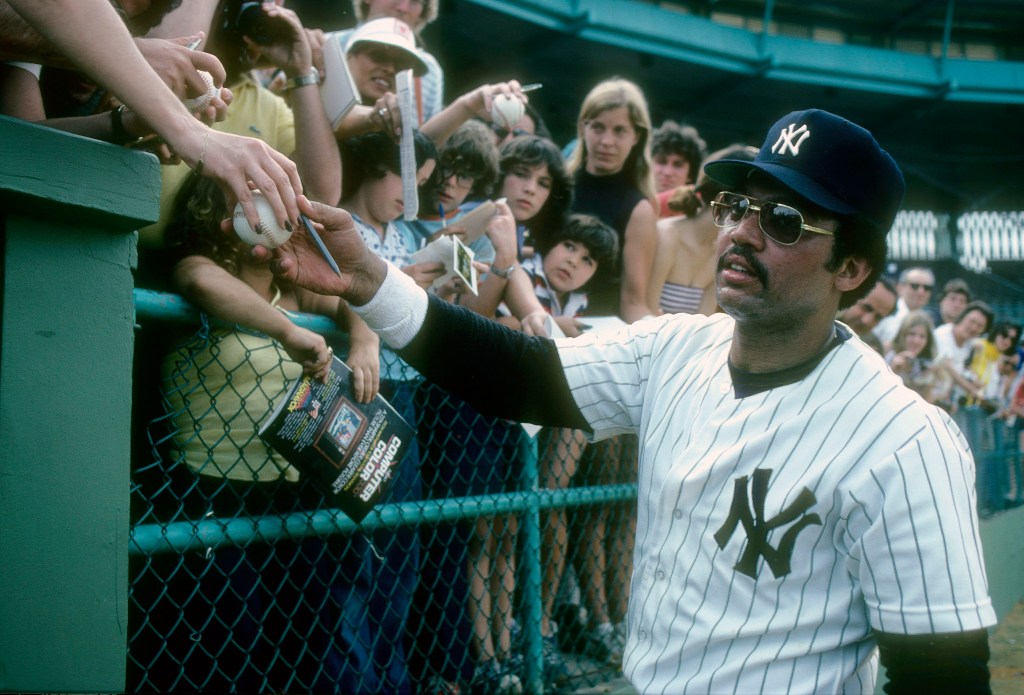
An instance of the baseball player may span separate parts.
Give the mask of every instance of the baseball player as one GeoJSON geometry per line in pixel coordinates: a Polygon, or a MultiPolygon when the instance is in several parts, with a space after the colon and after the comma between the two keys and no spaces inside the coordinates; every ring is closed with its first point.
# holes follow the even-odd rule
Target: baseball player
{"type": "Polygon", "coordinates": [[[318,292],[340,294],[423,374],[487,412],[528,422],[582,429],[597,439],[631,431],[640,437],[639,508],[624,673],[642,693],[873,693],[879,661],[887,670],[890,692],[989,692],[987,627],[994,623],[975,514],[974,465],[962,435],[948,417],[902,386],[877,355],[833,318],[874,285],[885,259],[887,234],[902,198],[904,183],[899,168],[868,131],[831,113],[813,110],[790,113],[773,125],[755,161],[721,160],[706,166],[706,173],[729,187],[712,204],[720,232],[716,281],[718,302],[726,313],[713,316],[672,315],[641,321],[620,331],[555,341],[518,334],[425,295],[410,279],[365,251],[345,212],[319,206],[318,217],[342,275],[333,274],[304,236],[276,252],[275,273],[318,292]]]}

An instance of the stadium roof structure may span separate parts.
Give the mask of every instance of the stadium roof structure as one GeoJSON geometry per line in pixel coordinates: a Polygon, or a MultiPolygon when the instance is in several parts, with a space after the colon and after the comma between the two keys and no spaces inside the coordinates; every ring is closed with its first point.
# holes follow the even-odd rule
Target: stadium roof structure
{"type": "Polygon", "coordinates": [[[440,18],[423,32],[428,46],[446,68],[446,91],[449,98],[482,83],[506,79],[543,83],[545,88],[530,95],[561,145],[573,136],[578,107],[588,90],[601,79],[616,75],[637,81],[648,97],[655,126],[667,117],[696,126],[713,150],[736,141],[759,145],[768,126],[785,112],[814,106],[833,111],[869,128],[897,159],[909,179],[906,206],[958,213],[978,209],[1024,210],[1024,44],[1024,5],[1018,0],[679,0],[673,3],[632,0],[442,0],[440,18]]]}

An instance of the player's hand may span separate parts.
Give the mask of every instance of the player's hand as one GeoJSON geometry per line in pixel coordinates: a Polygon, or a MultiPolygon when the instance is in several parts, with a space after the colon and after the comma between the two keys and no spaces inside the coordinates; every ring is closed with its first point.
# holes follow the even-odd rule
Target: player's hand
{"type": "Polygon", "coordinates": [[[291,359],[302,366],[304,374],[325,382],[330,371],[333,354],[333,350],[328,347],[323,336],[293,324],[281,338],[281,344],[291,359]]]}
{"type": "Polygon", "coordinates": [[[403,272],[413,278],[417,285],[424,289],[429,289],[437,279],[445,274],[445,267],[443,263],[439,262],[427,262],[423,263],[412,264],[402,267],[403,272]]]}
{"type": "Polygon", "coordinates": [[[380,381],[379,341],[372,344],[368,341],[357,341],[352,344],[346,362],[353,373],[352,377],[353,393],[356,400],[361,403],[368,403],[379,393],[380,381]]]}
{"type": "MultiPolygon", "coordinates": [[[[340,276],[327,264],[315,243],[300,224],[287,244],[271,251],[261,246],[254,247],[253,256],[258,260],[266,260],[273,256],[269,267],[279,279],[320,294],[339,296],[356,306],[362,305],[373,298],[386,276],[387,266],[383,260],[369,251],[358,232],[350,214],[342,209],[307,200],[300,196],[300,202],[308,209],[307,214],[341,271],[340,276]]],[[[233,227],[231,219],[222,222],[222,229],[229,232],[233,227]]]]}

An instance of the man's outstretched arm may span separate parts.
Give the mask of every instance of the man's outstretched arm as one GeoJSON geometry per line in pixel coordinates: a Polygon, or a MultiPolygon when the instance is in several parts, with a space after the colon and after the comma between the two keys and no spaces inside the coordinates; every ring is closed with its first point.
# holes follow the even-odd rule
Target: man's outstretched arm
{"type": "MultiPolygon", "coordinates": [[[[394,349],[426,378],[470,403],[482,413],[537,424],[590,430],[572,397],[554,343],[546,338],[530,337],[428,295],[395,266],[386,263],[366,248],[347,211],[314,203],[314,225],[341,271],[335,274],[304,229],[296,231],[289,243],[275,251],[271,269],[283,280],[318,293],[342,297],[394,349]]],[[[253,254],[264,259],[270,252],[258,246],[253,254]]]]}

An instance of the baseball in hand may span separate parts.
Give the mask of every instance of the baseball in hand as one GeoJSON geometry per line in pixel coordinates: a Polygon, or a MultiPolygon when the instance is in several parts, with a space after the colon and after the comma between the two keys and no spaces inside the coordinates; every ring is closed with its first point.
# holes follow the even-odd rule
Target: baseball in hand
{"type": "Polygon", "coordinates": [[[215,85],[212,75],[208,71],[199,70],[198,73],[206,84],[207,88],[205,93],[197,97],[184,99],[184,103],[191,113],[197,113],[205,110],[210,104],[213,98],[219,95],[220,91],[215,85]]]}
{"type": "Polygon", "coordinates": [[[240,202],[236,204],[233,216],[233,226],[237,235],[241,240],[250,245],[260,245],[270,248],[275,248],[287,242],[293,233],[278,225],[273,209],[269,203],[258,190],[253,190],[253,200],[260,219],[258,229],[253,230],[246,218],[240,202]]]}
{"type": "Polygon", "coordinates": [[[501,93],[494,96],[491,108],[491,116],[492,120],[497,126],[511,129],[522,119],[525,113],[525,107],[523,102],[519,98],[501,93]]]}

